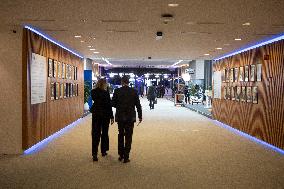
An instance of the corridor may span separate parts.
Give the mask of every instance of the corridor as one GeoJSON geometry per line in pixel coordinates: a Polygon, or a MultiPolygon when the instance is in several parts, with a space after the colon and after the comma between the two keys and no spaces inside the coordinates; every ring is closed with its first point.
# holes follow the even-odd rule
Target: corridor
{"type": "Polygon", "coordinates": [[[133,144],[130,156],[131,162],[125,165],[117,160],[117,124],[110,126],[110,150],[106,158],[99,156],[99,162],[92,163],[91,154],[91,114],[80,120],[76,126],[51,142],[45,147],[34,153],[21,156],[4,156],[0,158],[0,188],[91,188],[95,189],[102,188],[213,188],[284,188],[284,156],[242,136],[236,134],[217,125],[214,121],[182,107],[174,107],[173,102],[163,99],[158,99],[158,103],[154,110],[150,110],[146,98],[141,98],[143,109],[143,122],[138,126],[134,128],[133,144]]]}

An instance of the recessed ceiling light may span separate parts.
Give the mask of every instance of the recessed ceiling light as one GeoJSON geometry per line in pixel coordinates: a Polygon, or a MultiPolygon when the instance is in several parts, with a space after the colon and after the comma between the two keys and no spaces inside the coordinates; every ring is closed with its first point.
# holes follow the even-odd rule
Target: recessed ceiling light
{"type": "Polygon", "coordinates": [[[250,26],[250,23],[248,22],[246,23],[241,24],[244,26],[250,26]]]}
{"type": "Polygon", "coordinates": [[[171,3],[167,5],[170,7],[178,7],[180,5],[176,3],[171,3]]]}
{"type": "Polygon", "coordinates": [[[90,48],[93,46],[88,46],[90,48]]]}
{"type": "Polygon", "coordinates": [[[97,54],[100,53],[96,51],[92,53],[97,54]]]}
{"type": "Polygon", "coordinates": [[[95,37],[92,39],[97,39],[95,37]]]}
{"type": "Polygon", "coordinates": [[[76,35],[73,37],[77,38],[81,38],[83,36],[79,35],[76,35]]]}
{"type": "Polygon", "coordinates": [[[241,41],[243,39],[239,38],[235,38],[236,41],[241,41]]]}
{"type": "Polygon", "coordinates": [[[204,54],[205,56],[209,56],[211,54],[204,54]]]}
{"type": "Polygon", "coordinates": [[[219,50],[223,50],[222,49],[221,47],[219,47],[215,49],[219,50]]]}
{"type": "Polygon", "coordinates": [[[82,40],[79,42],[83,43],[86,42],[82,40]]]}
{"type": "Polygon", "coordinates": [[[231,44],[228,43],[224,44],[224,46],[231,46],[229,45],[231,44]]]}
{"type": "Polygon", "coordinates": [[[190,25],[194,25],[196,23],[194,22],[186,22],[186,24],[190,25]]]}
{"type": "Polygon", "coordinates": [[[92,51],[97,50],[93,48],[94,49],[89,49],[92,51]]]}

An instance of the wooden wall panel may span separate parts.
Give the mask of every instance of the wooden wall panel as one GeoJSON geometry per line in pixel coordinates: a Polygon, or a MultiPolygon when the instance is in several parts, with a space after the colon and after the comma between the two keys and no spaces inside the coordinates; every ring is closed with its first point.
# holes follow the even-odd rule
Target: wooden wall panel
{"type": "MultiPolygon", "coordinates": [[[[221,99],[213,99],[213,105],[212,109],[213,117],[218,120],[235,128],[258,138],[280,148],[284,149],[284,72],[284,40],[283,40],[267,45],[230,57],[218,61],[214,64],[213,69],[215,71],[222,70],[226,68],[233,68],[248,65],[255,64],[258,62],[262,64],[262,82],[243,82],[229,83],[233,86],[258,86],[258,104],[221,99]],[[264,56],[268,55],[269,59],[265,60],[264,56]]],[[[222,91],[225,84],[222,82],[222,91]]]]}
{"type": "Polygon", "coordinates": [[[83,116],[83,106],[84,102],[83,95],[84,75],[83,60],[80,58],[67,51],[36,34],[24,28],[23,41],[23,112],[23,148],[24,150],[53,134],[83,116]],[[30,67],[31,53],[39,54],[47,58],[46,62],[48,66],[48,57],[58,61],[66,63],[70,65],[77,66],[78,70],[78,79],[74,80],[54,78],[47,78],[47,99],[46,103],[31,105],[30,98],[30,67]],[[71,83],[75,83],[79,84],[78,96],[64,99],[55,100],[51,100],[50,82],[71,83]]]}

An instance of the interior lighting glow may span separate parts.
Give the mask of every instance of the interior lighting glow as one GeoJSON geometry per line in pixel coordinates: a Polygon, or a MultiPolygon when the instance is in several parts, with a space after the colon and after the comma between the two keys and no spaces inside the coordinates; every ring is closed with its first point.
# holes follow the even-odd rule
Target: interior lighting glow
{"type": "Polygon", "coordinates": [[[171,3],[167,5],[170,7],[178,7],[180,5],[176,3],[171,3]]]}
{"type": "Polygon", "coordinates": [[[239,38],[234,39],[237,41],[241,41],[243,39],[239,38]]]}
{"type": "Polygon", "coordinates": [[[244,26],[248,26],[252,25],[248,22],[246,23],[241,24],[244,26]]]}
{"type": "Polygon", "coordinates": [[[112,66],[112,65],[108,59],[103,57],[102,60],[103,60],[108,64],[112,66]]]}
{"type": "Polygon", "coordinates": [[[205,56],[209,56],[211,54],[204,54],[205,56]]]}
{"type": "Polygon", "coordinates": [[[276,42],[280,40],[283,40],[284,39],[284,35],[283,33],[277,36],[273,36],[275,37],[262,41],[261,41],[253,45],[239,49],[239,50],[231,52],[231,53],[224,55],[220,57],[218,57],[214,59],[215,61],[223,59],[234,55],[239,54],[243,52],[251,50],[265,45],[270,44],[274,42],[276,42]]]}
{"type": "Polygon", "coordinates": [[[86,42],[82,40],[79,42],[83,43],[86,42]]]}
{"type": "Polygon", "coordinates": [[[99,52],[95,51],[96,52],[92,52],[95,54],[99,54],[99,52]]]}
{"type": "Polygon", "coordinates": [[[183,61],[184,60],[180,60],[178,61],[171,66],[175,66],[183,61]]]}
{"type": "Polygon", "coordinates": [[[79,124],[82,119],[81,118],[76,121],[65,127],[53,134],[47,138],[34,145],[28,149],[24,151],[24,154],[27,155],[35,153],[39,151],[48,145],[48,143],[49,143],[53,140],[60,137],[62,135],[79,124]]]}
{"type": "Polygon", "coordinates": [[[33,32],[37,34],[51,42],[57,45],[73,54],[83,59],[84,57],[73,51],[64,46],[55,40],[39,31],[30,26],[26,26],[28,25],[24,26],[24,28],[28,29],[33,32]]]}
{"type": "Polygon", "coordinates": [[[83,36],[79,35],[76,35],[73,37],[77,38],[81,38],[83,36]]]}
{"type": "Polygon", "coordinates": [[[223,50],[221,49],[223,48],[220,47],[216,48],[216,50],[223,50]]]}
{"type": "Polygon", "coordinates": [[[89,49],[92,51],[97,50],[95,48],[91,48],[93,49],[89,49]]]}
{"type": "Polygon", "coordinates": [[[261,140],[250,135],[238,130],[231,127],[227,125],[216,120],[214,120],[215,124],[228,130],[232,131],[232,132],[249,139],[250,140],[262,145],[263,146],[269,149],[271,149],[283,155],[284,155],[284,150],[281,149],[276,147],[261,140]]]}

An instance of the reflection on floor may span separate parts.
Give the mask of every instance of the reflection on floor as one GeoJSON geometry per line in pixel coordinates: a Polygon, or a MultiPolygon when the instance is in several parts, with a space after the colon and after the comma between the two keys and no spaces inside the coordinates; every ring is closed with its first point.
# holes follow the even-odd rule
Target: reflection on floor
{"type": "Polygon", "coordinates": [[[219,188],[284,188],[284,159],[283,155],[269,149],[216,125],[213,121],[190,110],[182,107],[175,107],[171,101],[164,99],[158,99],[158,103],[153,111],[149,109],[148,102],[145,98],[141,99],[143,106],[143,122],[134,129],[133,144],[129,164],[120,163],[117,159],[117,124],[110,126],[110,148],[109,155],[104,158],[99,156],[99,162],[93,163],[91,157],[91,115],[86,116],[76,126],[60,137],[50,143],[43,149],[34,154],[18,157],[10,156],[0,158],[0,188],[100,188],[219,188]]]}

